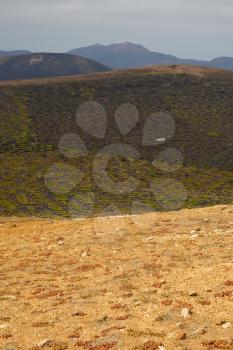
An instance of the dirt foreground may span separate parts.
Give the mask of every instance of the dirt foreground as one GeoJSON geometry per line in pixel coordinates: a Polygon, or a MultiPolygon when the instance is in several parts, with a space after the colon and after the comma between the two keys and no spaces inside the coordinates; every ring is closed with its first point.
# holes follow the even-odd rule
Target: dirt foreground
{"type": "Polygon", "coordinates": [[[115,349],[130,350],[166,350],[233,349],[233,206],[219,206],[208,208],[166,213],[155,213],[129,217],[110,217],[81,220],[0,219],[0,350],[38,350],[42,349],[61,350],[72,349],[101,350],[115,349]]]}

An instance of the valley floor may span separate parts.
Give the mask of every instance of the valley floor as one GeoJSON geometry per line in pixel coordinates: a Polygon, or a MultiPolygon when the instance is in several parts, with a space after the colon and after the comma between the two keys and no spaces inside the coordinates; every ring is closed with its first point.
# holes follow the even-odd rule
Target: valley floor
{"type": "Polygon", "coordinates": [[[129,350],[166,350],[233,349],[233,206],[217,206],[209,208],[186,210],[167,213],[153,213],[127,217],[110,217],[82,220],[16,219],[0,218],[0,350],[37,350],[41,349],[62,350],[69,349],[106,350],[110,349],[129,350]]]}

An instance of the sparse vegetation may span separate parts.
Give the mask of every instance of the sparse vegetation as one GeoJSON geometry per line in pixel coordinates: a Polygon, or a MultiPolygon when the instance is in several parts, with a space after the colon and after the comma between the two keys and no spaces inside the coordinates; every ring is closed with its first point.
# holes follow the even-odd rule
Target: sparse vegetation
{"type": "Polygon", "coordinates": [[[68,216],[67,205],[72,195],[93,192],[97,199],[95,212],[101,211],[107,204],[117,203],[124,212],[128,212],[132,201],[140,199],[155,210],[162,209],[145,189],[151,181],[157,177],[166,178],[170,176],[182,182],[188,191],[188,198],[185,204],[189,208],[216,204],[231,203],[233,199],[233,157],[233,128],[232,105],[233,79],[232,74],[219,71],[199,69],[183,71],[167,68],[159,68],[143,69],[87,76],[78,78],[64,78],[23,82],[21,83],[12,82],[0,84],[0,103],[2,107],[0,114],[0,178],[1,182],[0,195],[0,215],[11,215],[68,216]],[[110,195],[101,191],[93,181],[91,174],[91,166],[94,154],[104,146],[113,142],[125,142],[136,147],[143,159],[133,162],[129,168],[122,158],[117,164],[110,163],[108,169],[109,175],[114,179],[125,178],[131,173],[140,180],[140,187],[129,195],[110,195]],[[106,108],[108,115],[108,129],[103,143],[91,137],[78,128],[75,119],[76,110],[82,103],[93,99],[99,102],[106,108]],[[54,195],[45,187],[44,176],[48,167],[57,161],[73,165],[85,172],[86,176],[82,183],[67,195],[54,195]],[[159,147],[142,147],[142,131],[145,120],[152,112],[167,111],[174,117],[176,124],[176,133],[172,140],[159,147]],[[75,160],[66,160],[57,150],[58,141],[64,133],[77,132],[85,143],[90,153],[88,157],[75,160]],[[184,167],[171,175],[155,169],[151,163],[158,152],[168,147],[175,147],[181,151],[184,157],[184,167]],[[114,111],[123,103],[132,103],[140,110],[140,121],[128,136],[120,136],[114,120],[114,111]]]}

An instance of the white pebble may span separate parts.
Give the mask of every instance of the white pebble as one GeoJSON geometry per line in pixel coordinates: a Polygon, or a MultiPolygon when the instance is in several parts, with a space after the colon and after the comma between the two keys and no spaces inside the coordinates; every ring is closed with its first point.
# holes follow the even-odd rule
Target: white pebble
{"type": "Polygon", "coordinates": [[[221,326],[225,329],[227,329],[231,327],[232,326],[231,322],[226,322],[228,323],[225,323],[221,326]]]}
{"type": "Polygon", "coordinates": [[[46,339],[44,340],[43,340],[37,344],[40,348],[41,347],[50,346],[53,342],[54,341],[50,339],[46,339]]]}
{"type": "Polygon", "coordinates": [[[190,233],[192,235],[194,235],[198,232],[195,230],[191,230],[190,233]]]}
{"type": "Polygon", "coordinates": [[[191,316],[191,309],[187,308],[183,308],[181,311],[181,315],[183,318],[187,318],[191,316]]]}
{"type": "Polygon", "coordinates": [[[0,324],[0,329],[4,329],[10,326],[7,324],[2,324],[1,326],[0,324]]]}
{"type": "Polygon", "coordinates": [[[191,237],[191,239],[195,239],[199,237],[198,234],[192,234],[191,237]]]}
{"type": "Polygon", "coordinates": [[[145,239],[148,241],[153,240],[154,240],[154,237],[152,236],[145,239]]]}

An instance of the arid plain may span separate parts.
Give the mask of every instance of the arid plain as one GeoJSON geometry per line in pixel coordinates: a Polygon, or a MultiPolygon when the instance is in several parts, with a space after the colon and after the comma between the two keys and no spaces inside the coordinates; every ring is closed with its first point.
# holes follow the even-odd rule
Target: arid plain
{"type": "Polygon", "coordinates": [[[37,350],[41,349],[64,350],[84,349],[91,350],[124,349],[153,350],[158,349],[175,350],[233,349],[233,263],[232,258],[233,236],[233,206],[216,206],[208,208],[184,210],[166,213],[149,213],[136,216],[94,218],[81,220],[31,219],[0,218],[0,284],[0,349],[37,350]]]}

